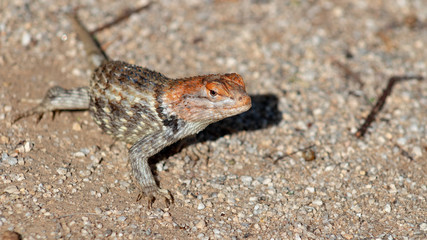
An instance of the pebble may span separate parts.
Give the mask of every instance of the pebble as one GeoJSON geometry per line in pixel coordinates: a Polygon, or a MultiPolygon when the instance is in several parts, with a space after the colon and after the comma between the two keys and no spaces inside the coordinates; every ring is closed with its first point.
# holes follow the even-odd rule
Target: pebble
{"type": "Polygon", "coordinates": [[[90,149],[88,148],[82,148],[78,151],[81,152],[85,155],[85,156],[89,154],[90,153],[90,149]]]}
{"type": "Polygon", "coordinates": [[[33,148],[34,147],[34,143],[33,143],[29,141],[24,141],[20,143],[16,146],[15,151],[16,151],[20,153],[26,153],[30,152],[33,148]]]}
{"type": "Polygon", "coordinates": [[[82,177],[86,177],[90,176],[92,172],[91,171],[86,169],[87,170],[81,170],[79,171],[79,175],[82,177]]]}
{"type": "Polygon", "coordinates": [[[422,157],[423,153],[422,155],[422,151],[420,147],[416,146],[414,148],[413,146],[412,152],[415,157],[422,157]]]}
{"type": "Polygon", "coordinates": [[[271,178],[267,178],[263,180],[262,184],[266,185],[270,185],[268,184],[272,183],[272,179],[271,178]]]}
{"type": "Polygon", "coordinates": [[[26,32],[24,32],[21,39],[21,44],[25,47],[29,45],[31,41],[31,37],[30,33],[26,32]]]}
{"type": "MultiPolygon", "coordinates": [[[[198,239],[204,240],[205,238],[205,234],[201,233],[200,232],[197,236],[198,239]]],[[[209,240],[209,238],[206,238],[206,240],[209,240]]]]}
{"type": "Polygon", "coordinates": [[[6,112],[10,112],[12,109],[12,107],[8,105],[4,107],[4,111],[6,112]]]}
{"type": "Polygon", "coordinates": [[[245,184],[247,186],[251,185],[251,184],[253,180],[254,179],[250,176],[241,176],[240,178],[244,185],[245,184]]]}
{"type": "Polygon", "coordinates": [[[312,202],[314,205],[321,206],[323,205],[323,201],[319,200],[321,199],[317,199],[312,202]]]}
{"type": "Polygon", "coordinates": [[[85,157],[86,156],[83,152],[79,151],[80,152],[76,152],[72,155],[75,157],[85,157]]]}
{"type": "MultiPolygon", "coordinates": [[[[9,137],[5,136],[1,135],[3,136],[0,136],[0,144],[8,144],[10,140],[9,137]]],[[[0,119],[1,121],[1,117],[0,119]]]]}
{"type": "Polygon", "coordinates": [[[18,165],[22,166],[25,165],[25,161],[24,158],[20,157],[18,159],[18,165]]]}
{"type": "Polygon", "coordinates": [[[384,208],[384,210],[386,213],[390,213],[391,212],[391,208],[390,204],[386,204],[384,208]]]}
{"type": "Polygon", "coordinates": [[[13,166],[17,164],[18,162],[17,158],[12,157],[8,157],[6,161],[9,165],[13,166]]]}
{"type": "Polygon", "coordinates": [[[397,139],[397,144],[401,145],[402,146],[406,144],[407,140],[407,138],[403,137],[397,139]]]}
{"type": "Polygon", "coordinates": [[[205,205],[203,203],[199,203],[197,207],[198,210],[202,210],[205,209],[205,205]]]}
{"type": "Polygon", "coordinates": [[[311,193],[314,193],[315,192],[315,188],[313,187],[307,187],[306,190],[311,193]]]}
{"type": "Polygon", "coordinates": [[[345,233],[341,233],[342,237],[344,237],[344,238],[349,240],[352,239],[353,239],[353,235],[345,233]]]}
{"type": "Polygon", "coordinates": [[[57,169],[57,173],[60,175],[65,175],[67,173],[68,169],[63,167],[61,167],[57,169]]]}
{"type": "Polygon", "coordinates": [[[249,200],[251,202],[257,202],[258,201],[258,197],[250,197],[249,200]]]}
{"type": "Polygon", "coordinates": [[[1,156],[1,161],[2,161],[6,160],[9,156],[6,152],[3,152],[1,156]]]}
{"type": "Polygon", "coordinates": [[[121,180],[120,182],[119,180],[120,187],[124,189],[128,189],[130,187],[130,183],[126,181],[121,180]]]}
{"type": "Polygon", "coordinates": [[[426,232],[427,232],[427,223],[421,223],[420,226],[420,230],[426,232]]]}
{"type": "Polygon", "coordinates": [[[94,210],[96,214],[101,214],[102,212],[102,210],[98,207],[97,206],[94,210]]]}
{"type": "Polygon", "coordinates": [[[77,131],[81,131],[82,129],[80,124],[76,122],[75,121],[72,125],[72,130],[77,131]]]}
{"type": "Polygon", "coordinates": [[[11,194],[13,194],[17,195],[21,192],[19,190],[16,186],[12,185],[9,185],[11,186],[7,186],[4,190],[4,192],[11,194]]]}
{"type": "Polygon", "coordinates": [[[316,153],[311,149],[308,150],[303,152],[303,154],[302,154],[305,161],[314,161],[316,158],[316,153]]]}
{"type": "Polygon", "coordinates": [[[173,219],[170,213],[169,212],[165,212],[162,216],[163,219],[169,222],[172,222],[173,220],[173,219]]]}
{"type": "Polygon", "coordinates": [[[206,222],[204,220],[200,220],[195,226],[199,229],[205,229],[206,227],[206,222]]]}
{"type": "Polygon", "coordinates": [[[26,141],[24,145],[24,152],[26,153],[30,152],[33,148],[34,147],[34,143],[27,141],[26,141]]]}

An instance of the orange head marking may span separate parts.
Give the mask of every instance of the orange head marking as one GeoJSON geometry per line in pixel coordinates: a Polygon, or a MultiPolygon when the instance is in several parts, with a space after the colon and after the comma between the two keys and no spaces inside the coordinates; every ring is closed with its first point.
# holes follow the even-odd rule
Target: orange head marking
{"type": "Polygon", "coordinates": [[[167,93],[163,97],[163,101],[171,112],[175,113],[180,118],[189,121],[210,123],[247,111],[251,106],[251,100],[245,89],[245,85],[241,76],[235,73],[229,74],[220,74],[200,76],[180,80],[176,80],[167,93]]]}

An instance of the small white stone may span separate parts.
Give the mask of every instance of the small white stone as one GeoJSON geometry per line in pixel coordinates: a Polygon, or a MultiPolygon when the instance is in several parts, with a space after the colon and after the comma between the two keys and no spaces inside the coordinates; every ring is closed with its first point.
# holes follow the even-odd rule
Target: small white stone
{"type": "Polygon", "coordinates": [[[119,181],[121,188],[127,189],[131,186],[130,185],[127,181],[121,181],[123,180],[119,181]]]}
{"type": "Polygon", "coordinates": [[[314,205],[320,206],[323,205],[323,201],[319,200],[321,199],[317,199],[312,202],[314,205]]]}
{"type": "Polygon", "coordinates": [[[30,33],[26,32],[24,32],[21,39],[21,44],[25,47],[29,45],[31,41],[31,37],[30,33]]]}
{"type": "Polygon", "coordinates": [[[61,167],[57,169],[57,173],[60,175],[65,175],[67,172],[68,171],[67,168],[61,167]]]}
{"type": "Polygon", "coordinates": [[[90,149],[88,148],[82,148],[78,151],[81,152],[86,155],[88,155],[90,153],[90,149]]]}
{"type": "Polygon", "coordinates": [[[79,77],[81,77],[83,74],[81,70],[76,68],[74,68],[71,72],[74,76],[79,77]]]}
{"type": "Polygon", "coordinates": [[[311,193],[314,193],[315,189],[314,187],[307,187],[306,190],[311,193]]]}
{"type": "Polygon", "coordinates": [[[12,186],[9,186],[4,189],[4,192],[11,194],[19,194],[20,192],[16,186],[10,185],[12,186]]]}
{"type": "Polygon", "coordinates": [[[24,145],[24,152],[27,152],[25,153],[29,152],[33,149],[34,145],[34,143],[27,141],[26,141],[24,145]]]}
{"type": "Polygon", "coordinates": [[[200,239],[204,239],[205,235],[202,233],[201,233],[197,235],[197,238],[200,239]]]}
{"type": "Polygon", "coordinates": [[[323,112],[324,111],[320,108],[316,108],[313,112],[313,114],[317,116],[322,114],[323,112]]]}
{"type": "Polygon", "coordinates": [[[423,155],[422,152],[421,148],[417,146],[415,146],[414,148],[413,146],[412,153],[413,153],[415,157],[421,157],[423,155]]]}
{"type": "Polygon", "coordinates": [[[412,124],[409,128],[411,132],[419,132],[419,129],[417,124],[412,124]]]}
{"type": "Polygon", "coordinates": [[[427,223],[421,223],[420,226],[420,230],[426,232],[427,230],[427,223]]]}
{"type": "Polygon", "coordinates": [[[243,183],[243,184],[247,185],[251,185],[251,184],[253,180],[254,179],[250,176],[243,176],[240,178],[243,183]]]}
{"type": "Polygon", "coordinates": [[[206,224],[204,220],[200,220],[196,225],[196,226],[198,229],[202,229],[206,228],[206,224]]]}
{"type": "Polygon", "coordinates": [[[80,176],[83,177],[87,177],[91,175],[91,171],[89,170],[80,170],[79,173],[80,176]]]}
{"type": "Polygon", "coordinates": [[[390,204],[386,204],[384,208],[384,211],[388,213],[390,213],[391,212],[391,208],[390,204]]]}
{"type": "Polygon", "coordinates": [[[272,181],[272,179],[270,178],[266,178],[262,183],[265,185],[267,185],[271,183],[272,181]]]}
{"type": "Polygon", "coordinates": [[[250,197],[249,200],[251,202],[257,202],[258,201],[258,197],[250,197]]]}
{"type": "Polygon", "coordinates": [[[203,203],[199,203],[197,208],[198,210],[202,210],[205,209],[205,205],[203,203]]]}
{"type": "Polygon", "coordinates": [[[326,173],[327,172],[334,170],[335,167],[331,165],[329,167],[328,165],[325,169],[326,173]]]}
{"type": "Polygon", "coordinates": [[[398,138],[397,141],[398,144],[401,145],[405,145],[407,141],[407,139],[403,137],[402,138],[398,138]]]}
{"type": "Polygon", "coordinates": [[[5,106],[4,109],[5,112],[10,112],[12,109],[12,107],[10,106],[5,106]]]}
{"type": "Polygon", "coordinates": [[[360,213],[362,210],[360,206],[358,205],[353,205],[351,208],[352,210],[358,213],[360,213]]]}
{"type": "Polygon", "coordinates": [[[394,184],[390,184],[389,187],[390,188],[389,193],[392,194],[396,194],[398,192],[395,185],[394,184]]]}
{"type": "Polygon", "coordinates": [[[12,157],[8,157],[7,159],[7,163],[12,166],[16,165],[18,162],[18,160],[16,158],[12,157]]]}
{"type": "Polygon", "coordinates": [[[81,126],[78,122],[74,122],[72,125],[72,129],[75,131],[81,131],[82,130],[81,126]]]}
{"type": "Polygon", "coordinates": [[[83,157],[86,155],[84,153],[79,151],[80,152],[75,152],[73,155],[76,157],[83,157]]]}

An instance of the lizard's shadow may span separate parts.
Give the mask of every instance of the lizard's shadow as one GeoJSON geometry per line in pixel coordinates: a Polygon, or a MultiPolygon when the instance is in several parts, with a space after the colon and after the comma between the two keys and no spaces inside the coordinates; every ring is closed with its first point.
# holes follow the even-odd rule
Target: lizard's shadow
{"type": "Polygon", "coordinates": [[[277,125],[282,119],[282,115],[278,109],[278,97],[272,94],[267,94],[265,95],[251,95],[252,105],[251,109],[246,112],[236,116],[228,118],[210,125],[203,131],[197,135],[197,142],[213,141],[224,136],[242,131],[252,131],[266,128],[273,125],[277,125]]]}
{"type": "Polygon", "coordinates": [[[252,105],[251,109],[244,113],[233,117],[227,118],[216,123],[211,124],[204,130],[194,137],[190,137],[182,140],[164,149],[150,159],[150,163],[155,163],[164,159],[180,151],[184,148],[196,143],[209,141],[213,141],[224,136],[242,131],[252,131],[266,128],[273,125],[277,125],[282,119],[282,115],[278,109],[278,96],[271,94],[267,94],[263,95],[251,95],[252,105]]]}

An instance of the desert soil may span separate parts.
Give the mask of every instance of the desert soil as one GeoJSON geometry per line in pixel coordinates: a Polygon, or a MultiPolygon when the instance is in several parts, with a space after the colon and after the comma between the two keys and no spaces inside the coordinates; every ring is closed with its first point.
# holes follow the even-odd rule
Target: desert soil
{"type": "Polygon", "coordinates": [[[216,123],[183,144],[172,147],[153,159],[152,168],[161,187],[170,190],[176,201],[169,207],[159,200],[149,210],[145,201],[136,201],[138,193],[130,175],[125,144],[114,141],[100,130],[86,111],[62,112],[54,117],[47,113],[38,124],[36,115],[11,124],[13,117],[37,104],[51,86],[58,85],[69,88],[87,85],[91,74],[81,42],[77,38],[65,14],[78,5],[80,18],[89,29],[95,29],[111,21],[127,9],[144,5],[146,1],[43,1],[16,0],[0,2],[0,237],[14,239],[10,232],[17,232],[22,239],[316,239],[425,239],[427,235],[427,81],[408,80],[397,84],[363,139],[354,136],[392,76],[427,75],[427,1],[276,0],[155,1],[149,8],[134,14],[128,19],[95,34],[110,57],[150,68],[173,78],[212,73],[238,72],[244,79],[254,104],[250,112],[216,123]]]}

